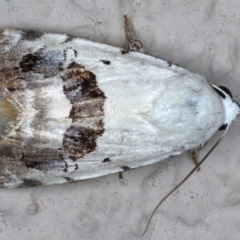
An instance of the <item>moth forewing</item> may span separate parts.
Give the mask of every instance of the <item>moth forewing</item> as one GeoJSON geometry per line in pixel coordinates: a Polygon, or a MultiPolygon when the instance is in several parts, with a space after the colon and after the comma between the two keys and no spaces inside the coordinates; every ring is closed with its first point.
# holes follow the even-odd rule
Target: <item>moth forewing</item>
{"type": "Polygon", "coordinates": [[[41,185],[58,184],[92,178],[123,171],[160,161],[202,145],[224,124],[229,125],[239,112],[238,106],[220,90],[207,82],[205,78],[159,59],[137,52],[125,52],[118,48],[67,35],[42,33],[30,31],[20,31],[5,29],[0,34],[0,89],[1,93],[0,107],[2,131],[1,135],[0,186],[6,188],[25,187],[41,185]]]}

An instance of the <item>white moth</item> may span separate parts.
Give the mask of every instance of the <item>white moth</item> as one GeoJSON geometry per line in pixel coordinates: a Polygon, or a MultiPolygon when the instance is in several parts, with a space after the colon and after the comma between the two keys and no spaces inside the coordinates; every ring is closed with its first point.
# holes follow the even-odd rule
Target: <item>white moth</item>
{"type": "Polygon", "coordinates": [[[25,187],[41,185],[59,184],[93,178],[118,172],[158,162],[186,151],[203,145],[223,126],[228,128],[239,112],[239,107],[232,100],[228,93],[216,86],[209,83],[204,77],[150,56],[137,52],[125,52],[118,48],[66,35],[42,33],[30,31],[25,31],[8,30],[0,31],[0,99],[1,131],[0,186],[7,188],[25,187]]]}

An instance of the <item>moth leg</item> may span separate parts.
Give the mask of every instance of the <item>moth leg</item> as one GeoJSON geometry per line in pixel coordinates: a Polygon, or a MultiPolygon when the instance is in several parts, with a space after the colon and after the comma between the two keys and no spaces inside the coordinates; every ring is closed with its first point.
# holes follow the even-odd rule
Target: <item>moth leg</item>
{"type": "Polygon", "coordinates": [[[119,172],[118,175],[119,179],[123,179],[123,172],[119,172]]]}
{"type": "Polygon", "coordinates": [[[127,40],[129,44],[129,51],[138,51],[143,52],[143,45],[141,41],[137,39],[137,37],[133,30],[133,28],[128,19],[126,15],[124,15],[124,21],[125,35],[127,40]]]}
{"type": "MultiPolygon", "coordinates": [[[[198,163],[197,156],[197,154],[200,149],[201,148],[199,148],[191,150],[191,151],[190,155],[191,153],[191,158],[193,162],[195,165],[196,167],[198,163]]],[[[200,171],[200,167],[196,170],[199,171],[200,171]]]]}

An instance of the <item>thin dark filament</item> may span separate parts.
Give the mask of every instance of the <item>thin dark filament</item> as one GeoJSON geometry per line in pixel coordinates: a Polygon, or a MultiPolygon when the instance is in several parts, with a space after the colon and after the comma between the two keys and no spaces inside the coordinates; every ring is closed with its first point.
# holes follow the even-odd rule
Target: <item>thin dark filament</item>
{"type": "Polygon", "coordinates": [[[212,152],[222,139],[226,132],[227,131],[225,131],[218,141],[213,145],[213,146],[203,158],[188,174],[184,179],[180,182],[166,195],[165,196],[157,205],[154,209],[148,221],[144,231],[142,234],[142,237],[145,234],[153,217],[153,216],[162,203],[174,192],[185,182],[186,182],[191,175],[198,169],[199,169],[200,165],[205,161],[210,154],[212,152]]]}

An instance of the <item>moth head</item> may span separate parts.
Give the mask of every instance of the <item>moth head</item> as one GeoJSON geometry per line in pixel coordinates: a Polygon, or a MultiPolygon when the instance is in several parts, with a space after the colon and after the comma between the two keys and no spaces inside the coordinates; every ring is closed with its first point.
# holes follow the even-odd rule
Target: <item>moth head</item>
{"type": "Polygon", "coordinates": [[[225,130],[225,133],[229,127],[234,119],[235,119],[240,112],[240,109],[238,104],[232,100],[232,95],[231,93],[226,87],[222,86],[216,86],[212,84],[213,87],[220,97],[222,102],[225,114],[224,124],[218,129],[221,130],[225,130]]]}

